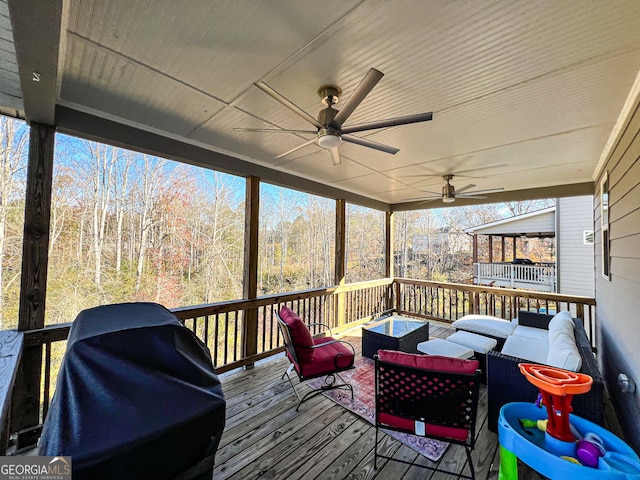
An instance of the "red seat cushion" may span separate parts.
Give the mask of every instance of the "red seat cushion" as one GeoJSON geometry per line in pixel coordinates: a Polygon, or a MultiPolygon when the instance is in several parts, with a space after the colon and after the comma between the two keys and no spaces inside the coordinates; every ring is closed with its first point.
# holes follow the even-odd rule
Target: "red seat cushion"
{"type": "MultiPolygon", "coordinates": [[[[342,343],[336,342],[314,349],[313,362],[300,365],[300,372],[303,377],[311,377],[331,373],[332,371],[339,370],[351,367],[354,362],[354,353],[342,343]]],[[[321,338],[315,339],[315,344],[319,345],[335,340],[330,337],[321,338]]]]}
{"type": "Polygon", "coordinates": [[[280,318],[286,323],[289,329],[296,354],[300,363],[307,363],[312,361],[314,352],[311,348],[314,344],[312,337],[309,330],[296,313],[292,311],[289,307],[283,306],[279,313],[280,318]]]}
{"type": "Polygon", "coordinates": [[[436,355],[427,355],[411,354],[398,351],[384,350],[380,350],[377,357],[382,361],[410,367],[451,373],[472,374],[479,368],[479,360],[468,360],[436,355]]]}
{"type": "MultiPolygon", "coordinates": [[[[441,372],[467,374],[474,374],[479,366],[479,362],[475,360],[467,360],[435,355],[419,355],[387,350],[380,350],[377,355],[381,361],[392,363],[403,366],[441,372]]],[[[466,441],[469,434],[469,430],[462,428],[451,427],[426,423],[425,428],[426,435],[452,439],[466,441]]],[[[383,426],[389,426],[410,432],[415,433],[415,421],[395,415],[381,412],[378,419],[379,423],[383,426]]]]}
{"type": "MultiPolygon", "coordinates": [[[[459,428],[436,425],[425,423],[425,432],[426,436],[433,436],[458,440],[463,442],[466,441],[469,435],[469,431],[465,428],[459,428]]],[[[383,428],[387,426],[398,428],[407,432],[415,433],[415,422],[412,420],[386,413],[380,413],[379,418],[379,422],[383,428]]]]}

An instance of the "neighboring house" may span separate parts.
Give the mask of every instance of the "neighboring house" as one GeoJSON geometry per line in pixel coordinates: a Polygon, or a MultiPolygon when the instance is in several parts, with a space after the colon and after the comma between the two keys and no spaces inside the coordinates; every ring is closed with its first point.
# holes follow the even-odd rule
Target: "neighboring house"
{"type": "Polygon", "coordinates": [[[464,252],[468,252],[470,243],[467,236],[458,232],[443,231],[434,232],[424,235],[414,235],[412,238],[412,252],[415,254],[426,254],[432,249],[439,249],[444,245],[451,253],[464,252]]]}
{"type": "Polygon", "coordinates": [[[570,295],[594,296],[593,200],[593,196],[581,196],[556,199],[556,206],[470,228],[464,231],[474,236],[473,278],[475,284],[488,285],[548,291],[570,295]],[[527,258],[514,258],[518,239],[526,240],[530,238],[548,238],[555,242],[555,262],[533,262],[527,258]],[[478,247],[479,236],[489,236],[489,262],[478,262],[478,247]],[[501,239],[500,258],[494,261],[493,256],[495,236],[501,239]],[[506,259],[506,238],[511,242],[510,257],[506,259]]]}

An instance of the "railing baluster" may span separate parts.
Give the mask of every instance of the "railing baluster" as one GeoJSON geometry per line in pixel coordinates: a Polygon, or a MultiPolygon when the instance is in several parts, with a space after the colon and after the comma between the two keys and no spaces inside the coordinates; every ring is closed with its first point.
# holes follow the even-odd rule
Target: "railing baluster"
{"type": "Polygon", "coordinates": [[[218,352],[219,334],[218,336],[219,328],[219,314],[215,314],[214,317],[214,339],[213,337],[214,345],[213,343],[214,351],[213,357],[214,361],[214,366],[218,366],[219,365],[218,360],[218,352]]]}
{"type": "Polygon", "coordinates": [[[44,390],[43,394],[42,417],[42,423],[46,418],[49,407],[50,401],[51,368],[51,342],[45,343],[44,376],[44,390]]]}
{"type": "MultiPolygon", "coordinates": [[[[225,326],[224,331],[224,339],[223,364],[224,364],[228,363],[228,354],[229,332],[229,312],[225,312],[224,323],[225,326]]],[[[233,340],[237,341],[237,339],[233,340]]]]}
{"type": "Polygon", "coordinates": [[[204,336],[203,340],[206,346],[210,345],[209,344],[209,323],[210,319],[209,315],[205,315],[204,318],[204,336]]]}

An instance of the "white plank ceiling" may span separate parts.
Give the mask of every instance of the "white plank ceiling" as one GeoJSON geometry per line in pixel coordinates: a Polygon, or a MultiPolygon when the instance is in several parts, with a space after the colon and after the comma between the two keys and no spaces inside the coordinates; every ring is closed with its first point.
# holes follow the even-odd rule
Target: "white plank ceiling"
{"type": "MultiPolygon", "coordinates": [[[[458,188],[472,182],[477,190],[504,188],[506,192],[591,182],[602,152],[640,70],[640,2],[636,0],[526,1],[344,0],[337,1],[283,0],[266,1],[244,0],[190,1],[160,0],[68,0],[62,11],[55,104],[150,132],[366,197],[384,204],[396,204],[441,188],[443,175],[451,173],[458,188]],[[372,66],[386,74],[350,117],[344,125],[432,111],[433,121],[355,134],[401,149],[395,156],[352,144],[341,144],[342,165],[333,166],[329,153],[314,144],[279,159],[275,157],[315,137],[302,134],[240,132],[233,128],[309,129],[309,124],[253,85],[262,80],[314,117],[323,108],[316,90],[323,84],[336,84],[344,91],[338,110],[372,66]]],[[[0,102],[3,108],[21,108],[15,70],[0,70],[0,102]]],[[[0,0],[0,66],[11,65],[11,38],[7,38],[6,1],[0,0]]],[[[251,174],[245,167],[237,173],[251,174]]]]}

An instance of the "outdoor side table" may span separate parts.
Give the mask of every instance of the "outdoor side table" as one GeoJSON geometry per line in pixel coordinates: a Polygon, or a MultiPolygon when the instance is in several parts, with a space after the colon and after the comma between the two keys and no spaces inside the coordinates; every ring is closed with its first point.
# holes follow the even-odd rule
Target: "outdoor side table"
{"type": "Polygon", "coordinates": [[[374,322],[362,327],[362,355],[371,359],[381,349],[402,351],[408,353],[419,353],[417,349],[417,344],[429,338],[429,323],[427,322],[407,317],[393,315],[389,316],[383,317],[374,322]]]}

